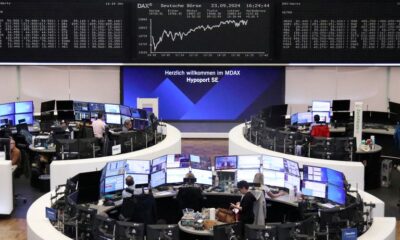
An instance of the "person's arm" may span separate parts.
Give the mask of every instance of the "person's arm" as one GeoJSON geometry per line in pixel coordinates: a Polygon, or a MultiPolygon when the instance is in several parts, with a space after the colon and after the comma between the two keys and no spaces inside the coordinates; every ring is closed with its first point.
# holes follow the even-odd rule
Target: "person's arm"
{"type": "Polygon", "coordinates": [[[267,192],[267,195],[271,198],[277,198],[281,196],[286,195],[286,192],[285,192],[281,190],[277,193],[276,194],[270,191],[267,192]]]}
{"type": "Polygon", "coordinates": [[[10,156],[12,163],[12,165],[18,165],[20,161],[21,157],[21,153],[20,150],[16,149],[15,149],[10,156]]]}

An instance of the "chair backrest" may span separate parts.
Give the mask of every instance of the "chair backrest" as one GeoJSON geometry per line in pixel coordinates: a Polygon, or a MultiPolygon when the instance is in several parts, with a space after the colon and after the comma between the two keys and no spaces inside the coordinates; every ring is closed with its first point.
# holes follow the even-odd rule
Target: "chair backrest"
{"type": "Polygon", "coordinates": [[[327,125],[315,125],[314,127],[313,125],[311,132],[311,136],[316,137],[330,137],[330,133],[329,128],[327,125]]]}
{"type": "Polygon", "coordinates": [[[143,194],[139,195],[133,195],[136,200],[135,204],[135,208],[132,220],[135,222],[138,222],[146,224],[152,224],[156,223],[156,203],[153,195],[151,194],[143,194]]]}
{"type": "Polygon", "coordinates": [[[202,199],[203,199],[202,193],[200,189],[196,187],[181,187],[177,195],[177,199],[179,203],[180,207],[180,209],[189,208],[190,208],[196,211],[201,211],[202,207],[203,207],[203,203],[202,199]]]}
{"type": "Polygon", "coordinates": [[[128,221],[132,219],[133,219],[136,206],[136,202],[137,202],[134,196],[128,198],[124,198],[121,207],[121,212],[122,216],[128,220],[128,221]]]}

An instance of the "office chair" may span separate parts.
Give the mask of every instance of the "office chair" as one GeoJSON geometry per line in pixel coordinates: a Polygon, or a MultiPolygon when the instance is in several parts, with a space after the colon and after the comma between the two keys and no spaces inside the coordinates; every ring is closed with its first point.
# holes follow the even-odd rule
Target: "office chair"
{"type": "Polygon", "coordinates": [[[181,187],[179,190],[176,198],[178,201],[180,209],[182,209],[189,208],[194,210],[195,211],[201,211],[201,210],[203,206],[203,198],[201,189],[197,187],[181,187]]]}
{"type": "Polygon", "coordinates": [[[144,223],[145,225],[150,224],[155,224],[157,215],[156,208],[156,204],[154,196],[151,194],[143,194],[139,195],[133,195],[136,200],[135,205],[135,209],[133,214],[132,221],[135,222],[144,223]]]}
{"type": "Polygon", "coordinates": [[[327,125],[316,125],[312,127],[311,132],[311,136],[316,137],[330,137],[330,133],[329,128],[327,125]]]}

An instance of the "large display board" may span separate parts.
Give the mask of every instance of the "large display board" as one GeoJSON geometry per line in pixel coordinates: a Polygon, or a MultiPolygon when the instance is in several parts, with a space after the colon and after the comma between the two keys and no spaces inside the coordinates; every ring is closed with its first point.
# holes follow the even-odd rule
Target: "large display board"
{"type": "Polygon", "coordinates": [[[159,98],[159,117],[163,120],[205,120],[236,121],[249,119],[251,115],[255,114],[268,105],[284,104],[285,83],[284,78],[284,68],[277,67],[273,68],[263,67],[123,67],[121,87],[122,99],[122,104],[136,107],[136,98],[159,98]]]}
{"type": "Polygon", "coordinates": [[[287,63],[400,63],[400,27],[399,2],[394,0],[356,0],[352,1],[340,0],[224,0],[212,1],[186,0],[182,1],[170,0],[161,1],[141,0],[41,0],[0,0],[0,62],[6,62],[125,63],[287,63]]]}

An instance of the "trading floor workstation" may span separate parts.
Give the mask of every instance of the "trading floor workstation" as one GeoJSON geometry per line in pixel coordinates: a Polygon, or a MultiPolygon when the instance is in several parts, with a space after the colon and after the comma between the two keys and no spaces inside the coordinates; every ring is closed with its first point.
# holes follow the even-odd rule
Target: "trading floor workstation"
{"type": "MultiPolygon", "coordinates": [[[[101,171],[81,173],[71,178],[51,194],[52,204],[47,211],[54,228],[73,239],[144,239],[145,234],[150,239],[230,239],[234,237],[241,239],[262,239],[268,235],[267,239],[341,239],[341,228],[352,229],[358,237],[367,231],[369,227],[374,224],[372,214],[376,204],[364,202],[362,197],[365,193],[360,194],[356,191],[350,190],[343,173],[331,169],[312,166],[304,166],[300,170],[297,162],[265,155],[219,156],[215,158],[215,165],[208,159],[193,155],[165,155],[152,160],[122,160],[108,163],[101,171]],[[235,186],[240,180],[247,180],[253,187],[254,194],[265,186],[252,182],[256,173],[262,173],[266,184],[275,191],[281,190],[287,193],[275,199],[267,199],[267,214],[263,215],[266,225],[242,225],[237,222],[227,222],[218,212],[224,210],[218,209],[215,214],[215,208],[229,208],[229,203],[240,201],[240,194],[235,186]],[[180,193],[187,188],[199,188],[202,192],[201,203],[193,207],[198,213],[186,210],[182,215],[182,209],[193,201],[184,202],[180,193]],[[127,187],[125,179],[131,175],[135,181],[134,194],[127,198],[122,198],[127,187]],[[196,185],[187,181],[187,173],[194,173],[196,185]],[[211,223],[213,227],[204,229],[205,222],[211,223]]],[[[261,198],[265,197],[263,192],[261,198]]]]}
{"type": "MultiPolygon", "coordinates": [[[[4,171],[12,173],[15,178],[24,175],[29,177],[31,186],[37,188],[43,192],[48,192],[50,188],[50,182],[52,175],[50,170],[52,162],[63,161],[74,161],[78,159],[85,161],[90,159],[134,152],[138,152],[142,149],[150,148],[165,139],[165,125],[159,123],[158,119],[142,109],[134,109],[122,105],[58,100],[41,103],[41,116],[34,116],[34,106],[32,101],[15,102],[0,104],[0,150],[2,158],[14,161],[10,170],[11,162],[4,162],[4,171]],[[98,114],[105,112],[105,121],[106,127],[101,140],[94,135],[92,123],[98,118],[98,114]],[[17,154],[12,153],[15,147],[17,150],[17,154]],[[112,147],[117,149],[112,151],[112,147]]],[[[10,214],[13,209],[13,194],[3,196],[4,203],[1,213],[10,214]]],[[[2,181],[3,189],[13,190],[12,177],[9,181],[2,181]]]]}

